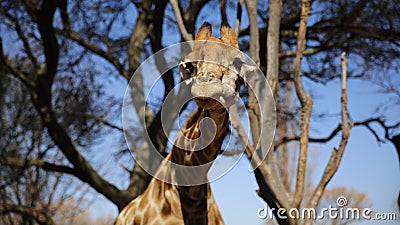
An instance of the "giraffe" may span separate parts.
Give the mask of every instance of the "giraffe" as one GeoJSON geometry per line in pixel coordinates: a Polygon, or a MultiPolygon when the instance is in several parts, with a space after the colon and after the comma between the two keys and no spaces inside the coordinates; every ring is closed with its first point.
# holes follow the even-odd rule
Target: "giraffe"
{"type": "Polygon", "coordinates": [[[116,225],[148,225],[152,224],[181,225],[219,225],[224,224],[217,205],[211,191],[210,185],[207,181],[207,173],[214,159],[218,156],[224,139],[229,131],[229,116],[227,108],[237,100],[238,90],[241,80],[239,74],[227,66],[222,66],[211,62],[225,60],[226,65],[233,65],[232,61],[243,58],[235,53],[225,49],[223,45],[218,45],[214,43],[221,43],[237,49],[238,45],[235,33],[228,24],[222,23],[220,30],[221,38],[213,37],[211,25],[206,21],[197,32],[192,52],[185,57],[179,66],[180,74],[187,83],[192,83],[191,91],[198,108],[187,117],[185,124],[170,151],[158,168],[156,177],[163,177],[163,180],[153,178],[144,193],[133,200],[121,211],[117,219],[116,225]],[[173,164],[188,166],[186,170],[175,170],[173,164]],[[212,119],[214,123],[209,121],[203,119],[212,119]],[[196,185],[179,185],[183,183],[196,185]]]}

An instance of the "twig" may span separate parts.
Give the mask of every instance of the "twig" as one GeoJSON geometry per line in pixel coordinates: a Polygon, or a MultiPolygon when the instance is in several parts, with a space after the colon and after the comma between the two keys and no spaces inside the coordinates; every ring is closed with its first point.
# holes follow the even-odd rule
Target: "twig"
{"type": "Polygon", "coordinates": [[[12,17],[9,13],[3,10],[3,8],[0,8],[0,13],[4,15],[15,27],[16,33],[17,31],[18,36],[21,40],[23,44],[25,51],[32,64],[34,71],[34,73],[36,73],[39,66],[37,65],[39,65],[36,59],[33,54],[28,40],[24,33],[23,29],[17,19],[17,18],[12,17]]]}
{"type": "MultiPolygon", "coordinates": [[[[370,124],[373,123],[377,123],[383,128],[385,132],[384,137],[385,139],[390,140],[390,136],[389,133],[390,129],[392,129],[400,127],[400,122],[393,125],[386,125],[384,120],[380,118],[371,118],[363,121],[353,122],[353,126],[365,126],[368,130],[372,132],[377,142],[385,143],[383,142],[385,142],[376,132],[371,126],[370,124]]],[[[328,142],[334,138],[341,130],[342,125],[341,123],[337,125],[337,126],[328,136],[320,138],[313,137],[309,137],[309,142],[320,143],[324,143],[328,142]]],[[[274,144],[275,148],[278,147],[283,144],[294,141],[298,141],[300,140],[300,136],[289,136],[285,137],[281,138],[283,139],[277,140],[274,144]]]]}
{"type": "Polygon", "coordinates": [[[30,88],[35,88],[36,84],[34,81],[29,78],[24,74],[20,71],[19,71],[10,65],[11,64],[8,59],[4,52],[3,47],[2,39],[0,36],[0,64],[9,72],[16,77],[22,82],[30,88]]]}
{"type": "Polygon", "coordinates": [[[185,41],[191,41],[193,40],[193,36],[189,33],[188,32],[185,26],[180,9],[179,2],[176,0],[171,0],[169,1],[173,9],[177,24],[180,31],[185,41]]]}
{"type": "Polygon", "coordinates": [[[88,118],[93,119],[111,128],[121,131],[123,131],[124,130],[120,127],[111,123],[103,118],[99,116],[94,114],[84,113],[73,113],[70,115],[75,116],[79,116],[88,118]]]}
{"type": "Polygon", "coordinates": [[[59,165],[44,161],[44,160],[37,159],[33,160],[24,159],[11,157],[0,157],[0,164],[7,166],[19,168],[25,168],[34,166],[37,167],[41,168],[47,171],[51,171],[69,174],[73,175],[77,172],[72,168],[68,166],[64,165],[59,165]]]}
{"type": "Polygon", "coordinates": [[[118,71],[119,73],[129,80],[129,79],[131,75],[128,75],[124,67],[119,61],[118,59],[113,56],[99,47],[87,40],[86,40],[81,36],[77,33],[76,33],[71,30],[64,30],[57,28],[55,28],[55,32],[58,34],[62,35],[65,37],[69,38],[88,50],[97,55],[103,58],[113,65],[118,71]]]}
{"type": "MultiPolygon", "coordinates": [[[[303,55],[312,55],[317,53],[321,51],[322,49],[321,47],[317,47],[315,48],[311,48],[303,51],[303,55]]],[[[291,57],[296,55],[296,52],[294,51],[287,51],[285,52],[279,53],[279,58],[291,57]]]]}

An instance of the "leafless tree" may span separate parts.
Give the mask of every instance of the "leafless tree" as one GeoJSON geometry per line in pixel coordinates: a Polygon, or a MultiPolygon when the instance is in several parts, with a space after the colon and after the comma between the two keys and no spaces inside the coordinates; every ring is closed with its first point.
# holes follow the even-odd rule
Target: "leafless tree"
{"type": "MultiPolygon", "coordinates": [[[[176,1],[159,0],[155,1],[99,0],[94,1],[42,0],[17,1],[5,0],[0,3],[1,32],[0,45],[0,97],[2,114],[0,135],[2,185],[10,186],[6,181],[14,175],[25,175],[32,171],[53,180],[62,174],[77,179],[108,199],[121,209],[145,190],[151,178],[139,165],[132,162],[127,150],[123,145],[113,145],[109,151],[103,149],[97,144],[110,136],[123,140],[119,119],[121,99],[114,99],[109,84],[126,84],[145,58],[163,48],[169,43],[192,39],[197,24],[207,20],[216,24],[231,18],[248,17],[250,25],[246,27],[237,26],[241,49],[250,55],[265,73],[275,96],[278,109],[278,135],[266,159],[254,173],[260,188],[259,194],[271,207],[300,208],[304,197],[307,156],[310,142],[324,143],[339,135],[343,136],[337,149],[333,149],[331,158],[320,181],[306,207],[317,207],[325,188],[339,166],[352,126],[364,126],[372,132],[378,141],[391,140],[399,150],[398,131],[399,121],[386,121],[380,117],[383,112],[363,121],[349,121],[347,109],[346,79],[364,79],[367,71],[384,69],[392,71],[399,62],[398,46],[400,38],[399,5],[392,1],[353,0],[349,1],[301,0],[270,0],[268,4],[251,0],[235,2],[198,0],[176,1]],[[312,108],[312,96],[304,90],[303,80],[308,79],[312,82],[324,83],[342,77],[342,93],[341,124],[333,129],[327,137],[310,137],[309,132],[312,108]],[[105,163],[91,160],[100,150],[107,151],[122,161],[119,170],[125,180],[117,181],[105,175],[101,166],[105,163]],[[295,172],[295,189],[288,188],[288,178],[281,178],[278,173],[285,168],[284,149],[299,146],[298,166],[295,172]],[[360,59],[357,70],[346,69],[346,56],[342,56],[342,65],[338,61],[342,51],[360,59]],[[372,128],[372,123],[381,125],[386,130],[383,137],[372,128]],[[208,12],[214,8],[222,14],[220,19],[208,12]],[[9,87],[18,93],[13,95],[9,87]]],[[[166,150],[167,140],[166,136],[171,130],[164,131],[161,127],[160,104],[177,83],[177,78],[171,70],[161,76],[165,93],[155,102],[146,102],[144,82],[144,75],[135,77],[136,87],[132,100],[139,118],[146,118],[146,126],[137,128],[134,155],[146,162],[151,162],[151,156],[142,153],[152,144],[163,154],[166,150]],[[151,140],[145,140],[140,134],[144,131],[148,132],[151,140]]],[[[249,114],[254,144],[258,138],[261,125],[258,120],[259,110],[252,92],[242,91],[249,114]]],[[[30,213],[22,205],[15,208],[0,208],[2,212],[17,213],[33,218],[38,223],[52,224],[51,215],[41,213],[36,205],[30,213]]],[[[277,218],[279,224],[309,224],[312,222],[277,218]]],[[[246,151],[250,158],[255,146],[248,145],[246,151]]],[[[391,93],[397,93],[397,89],[388,87],[391,93]]],[[[380,82],[375,76],[372,81],[380,82]]]]}

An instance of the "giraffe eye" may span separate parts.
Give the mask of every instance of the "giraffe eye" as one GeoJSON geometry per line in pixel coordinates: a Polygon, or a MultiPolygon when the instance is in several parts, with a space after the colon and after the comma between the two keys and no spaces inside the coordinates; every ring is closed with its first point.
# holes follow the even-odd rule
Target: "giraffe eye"
{"type": "Polygon", "coordinates": [[[184,64],[186,65],[185,71],[186,69],[186,72],[190,74],[191,76],[194,72],[194,68],[193,64],[189,62],[189,63],[184,64]]]}
{"type": "Polygon", "coordinates": [[[183,80],[189,79],[194,73],[195,71],[195,67],[192,62],[182,62],[179,66],[179,68],[180,74],[183,80]]]}

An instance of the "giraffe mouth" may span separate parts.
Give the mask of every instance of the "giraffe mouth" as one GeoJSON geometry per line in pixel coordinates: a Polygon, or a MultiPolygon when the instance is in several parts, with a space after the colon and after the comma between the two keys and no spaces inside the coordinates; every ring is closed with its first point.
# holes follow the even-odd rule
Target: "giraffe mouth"
{"type": "Polygon", "coordinates": [[[211,84],[214,83],[221,83],[221,80],[217,78],[213,77],[202,76],[199,76],[195,77],[195,82],[196,84],[207,83],[211,84]]]}
{"type": "Polygon", "coordinates": [[[207,108],[211,109],[221,105],[225,107],[228,107],[233,104],[236,97],[236,92],[233,88],[228,85],[223,83],[220,79],[212,77],[199,76],[191,78],[192,82],[191,92],[196,102],[200,107],[207,108]]]}
{"type": "Polygon", "coordinates": [[[203,76],[198,76],[200,77],[195,77],[193,78],[193,82],[191,90],[193,96],[196,97],[203,98],[201,99],[208,98],[213,98],[218,97],[223,94],[223,88],[221,80],[220,80],[216,78],[211,78],[203,76]]]}

